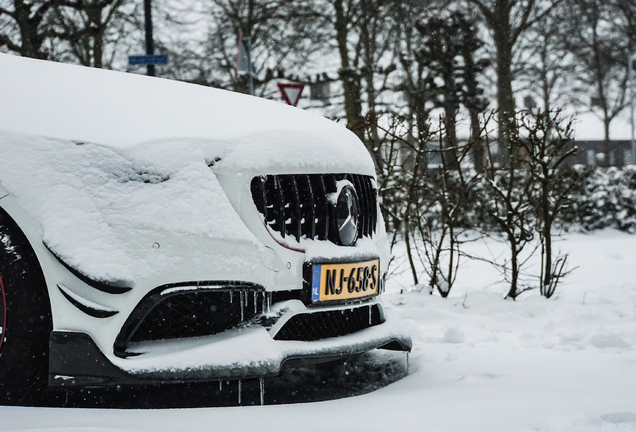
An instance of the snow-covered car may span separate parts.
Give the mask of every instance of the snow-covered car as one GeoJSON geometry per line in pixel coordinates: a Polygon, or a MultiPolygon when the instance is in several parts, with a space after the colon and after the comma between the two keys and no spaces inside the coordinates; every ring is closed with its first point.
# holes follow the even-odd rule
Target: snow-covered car
{"type": "Polygon", "coordinates": [[[412,342],[397,316],[380,302],[388,261],[388,245],[377,201],[377,188],[373,163],[361,142],[340,124],[280,103],[181,82],[35,60],[0,54],[0,402],[19,403],[40,387],[86,387],[193,381],[235,380],[273,376],[295,362],[334,359],[379,348],[409,351],[412,342]]]}

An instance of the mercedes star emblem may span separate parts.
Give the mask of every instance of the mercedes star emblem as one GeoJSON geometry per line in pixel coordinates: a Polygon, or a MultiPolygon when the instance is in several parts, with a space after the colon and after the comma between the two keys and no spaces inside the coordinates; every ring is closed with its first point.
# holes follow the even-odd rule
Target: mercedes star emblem
{"type": "Polygon", "coordinates": [[[358,226],[359,208],[357,195],[355,189],[351,186],[347,185],[342,188],[337,200],[336,209],[336,220],[338,231],[338,237],[342,245],[347,246],[352,246],[356,243],[358,235],[358,226]]]}

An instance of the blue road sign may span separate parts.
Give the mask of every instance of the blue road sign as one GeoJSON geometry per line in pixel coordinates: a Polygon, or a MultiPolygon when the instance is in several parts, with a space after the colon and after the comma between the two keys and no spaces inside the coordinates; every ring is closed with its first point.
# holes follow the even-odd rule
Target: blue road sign
{"type": "Polygon", "coordinates": [[[134,55],[128,57],[129,65],[142,65],[163,64],[168,64],[168,55],[134,55]]]}

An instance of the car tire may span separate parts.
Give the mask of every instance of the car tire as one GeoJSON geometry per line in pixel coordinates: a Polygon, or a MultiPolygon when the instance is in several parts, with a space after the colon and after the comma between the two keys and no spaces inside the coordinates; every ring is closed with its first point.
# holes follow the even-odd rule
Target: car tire
{"type": "Polygon", "coordinates": [[[2,327],[0,338],[0,404],[9,405],[26,405],[34,403],[41,396],[47,385],[48,371],[48,343],[49,335],[52,330],[52,322],[49,299],[43,274],[36,256],[26,237],[7,213],[0,209],[0,323],[2,327]]]}

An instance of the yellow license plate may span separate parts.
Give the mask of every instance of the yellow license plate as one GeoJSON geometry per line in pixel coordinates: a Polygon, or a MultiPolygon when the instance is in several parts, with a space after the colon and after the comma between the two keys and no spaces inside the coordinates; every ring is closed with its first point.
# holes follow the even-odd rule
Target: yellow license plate
{"type": "Polygon", "coordinates": [[[378,294],[380,281],[379,276],[379,259],[369,261],[354,263],[322,264],[313,264],[312,271],[312,302],[319,302],[354,299],[376,295],[378,294]]]}

